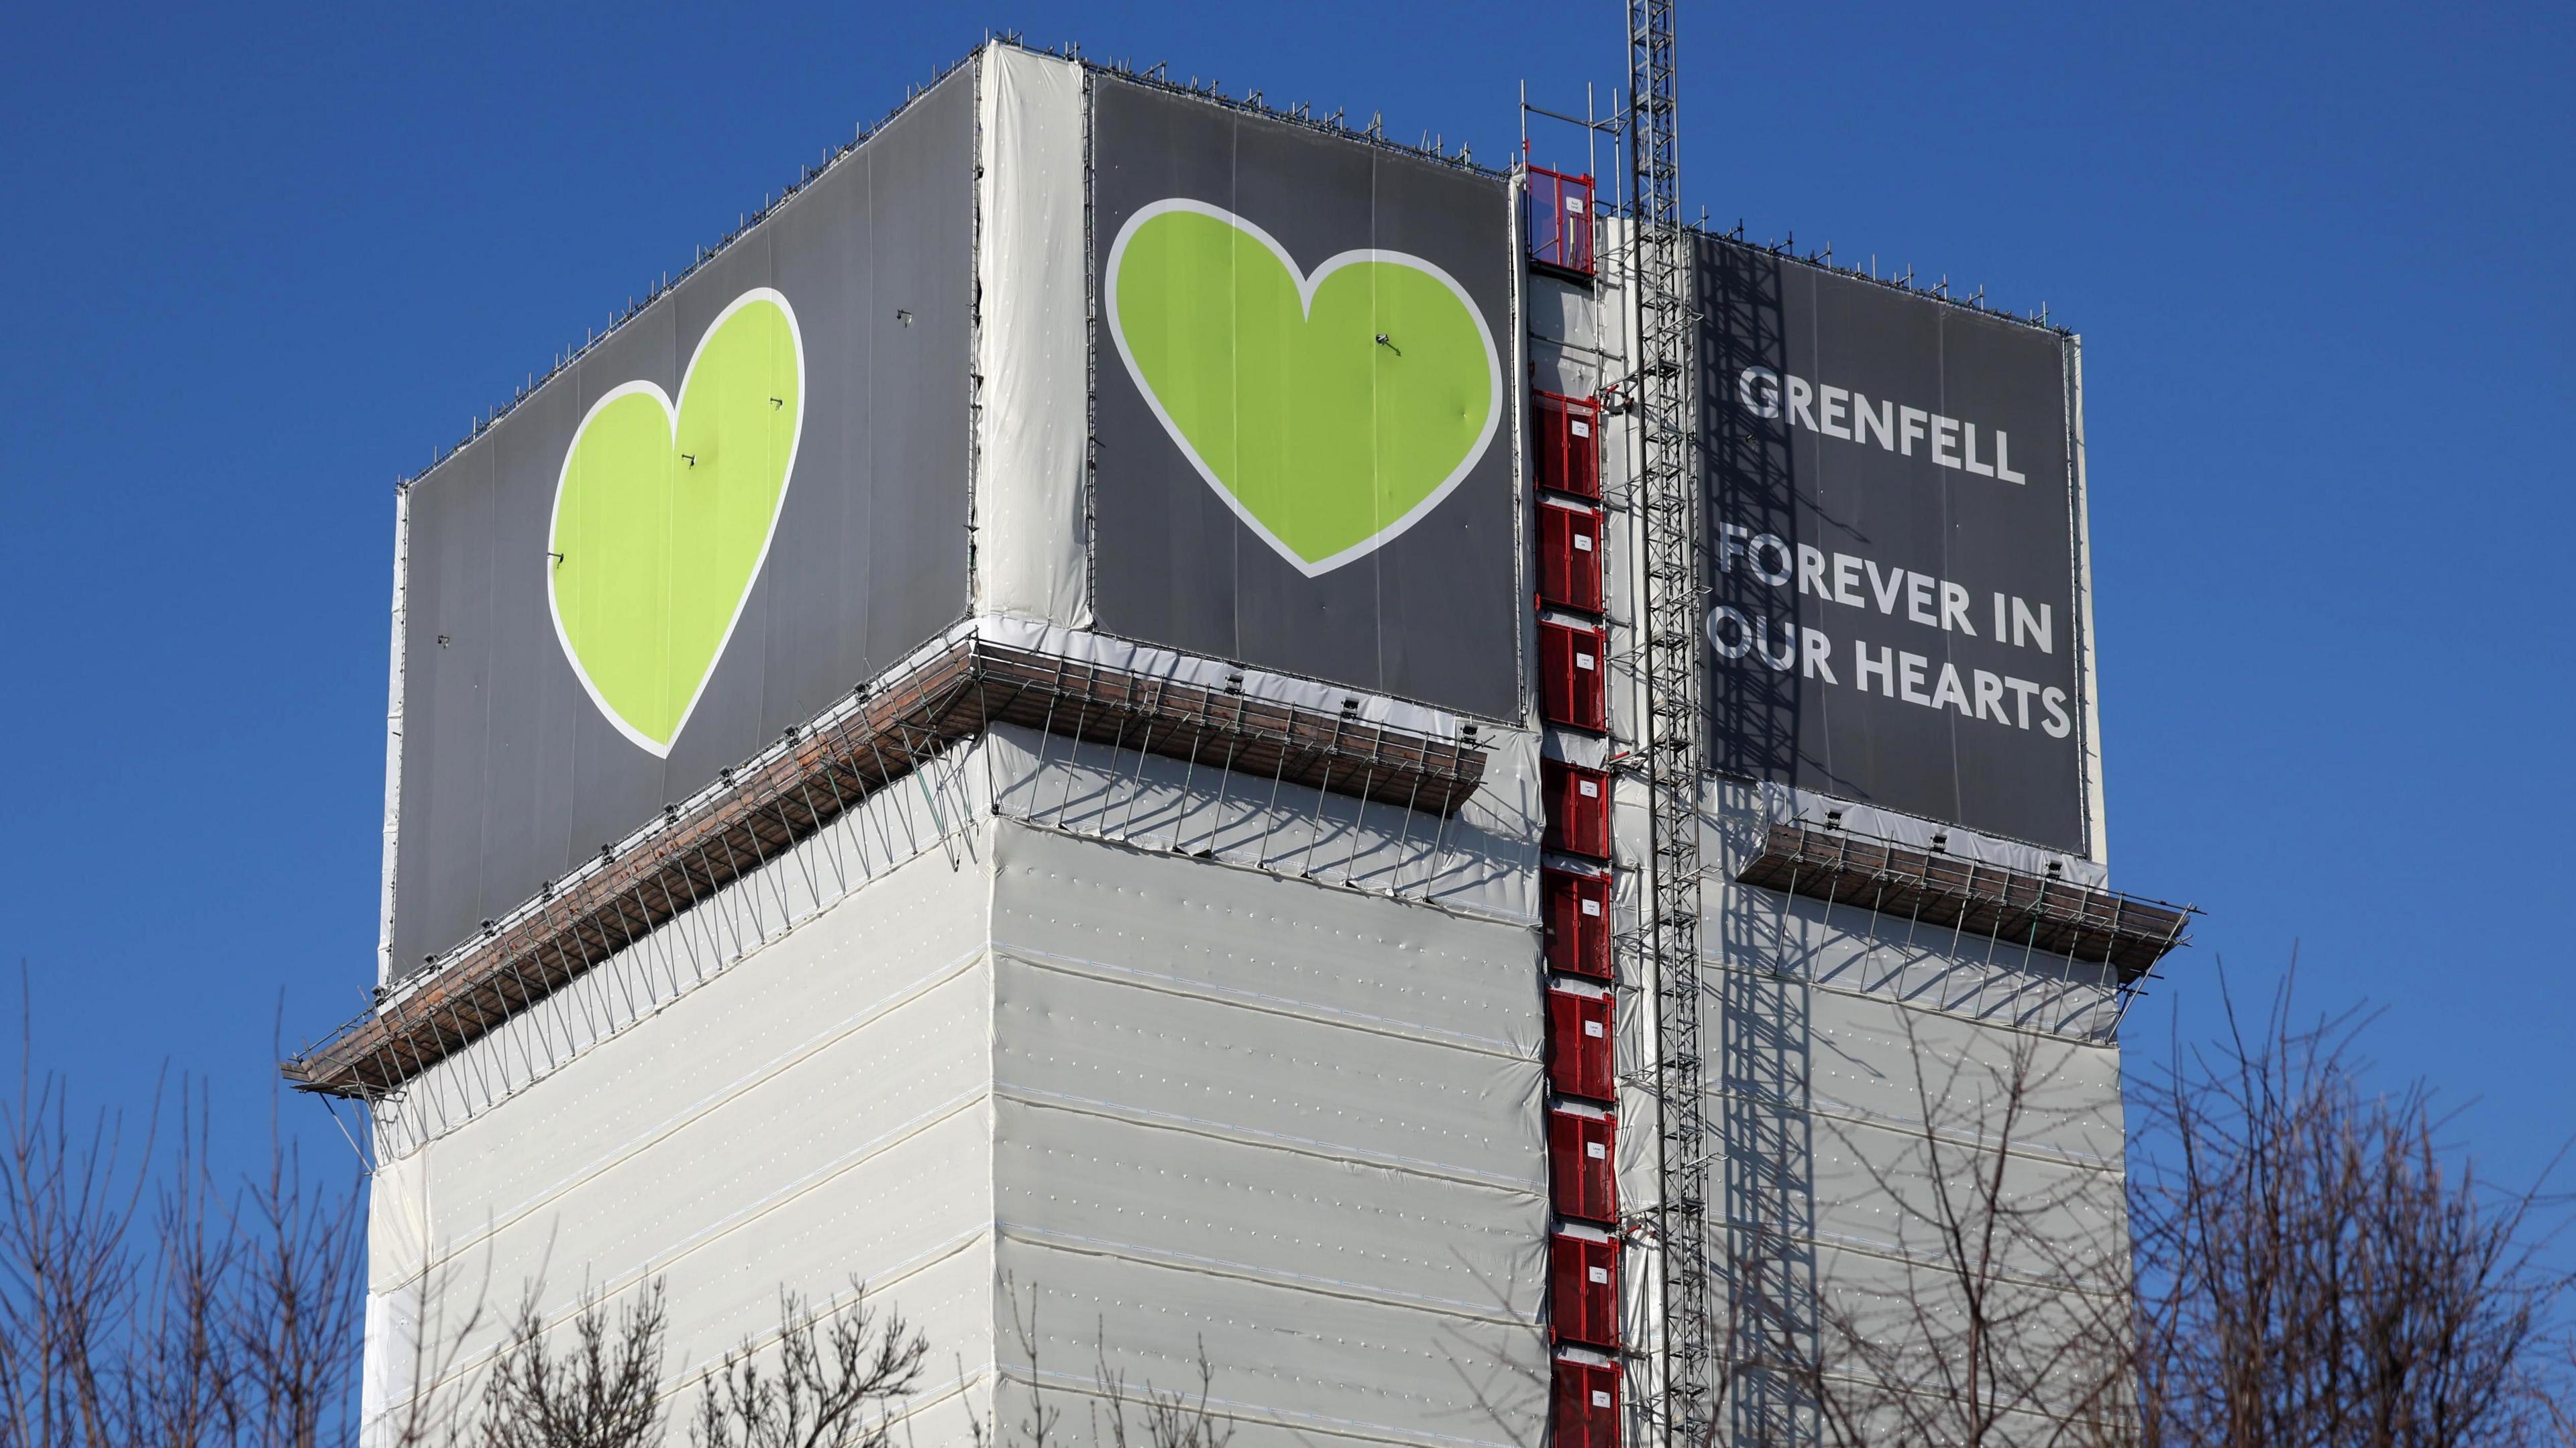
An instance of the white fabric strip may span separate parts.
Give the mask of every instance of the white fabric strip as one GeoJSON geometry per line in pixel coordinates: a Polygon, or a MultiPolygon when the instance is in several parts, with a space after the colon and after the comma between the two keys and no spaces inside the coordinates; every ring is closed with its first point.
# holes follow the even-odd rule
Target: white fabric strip
{"type": "Polygon", "coordinates": [[[1087,410],[1084,220],[1083,79],[1079,65],[1002,45],[987,46],[982,57],[978,372],[983,382],[977,419],[978,607],[1079,627],[1090,623],[1083,498],[1087,410]]]}

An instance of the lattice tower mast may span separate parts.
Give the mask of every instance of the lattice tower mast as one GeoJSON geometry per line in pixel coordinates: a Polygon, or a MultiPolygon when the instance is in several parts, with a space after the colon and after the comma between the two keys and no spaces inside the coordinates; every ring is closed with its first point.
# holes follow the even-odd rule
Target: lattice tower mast
{"type": "Polygon", "coordinates": [[[1716,1407],[1710,1378],[1718,1351],[1706,1250],[1711,1148],[1704,1104],[1701,985],[1699,980],[1700,594],[1697,575],[1697,493],[1689,371],[1688,241],[1681,224],[1676,125],[1675,0],[1629,0],[1633,294],[1638,354],[1634,397],[1642,449],[1638,496],[1644,523],[1645,620],[1642,669],[1647,705],[1641,744],[1649,797],[1652,858],[1643,933],[1657,983],[1662,1147],[1659,1235],[1664,1306],[1663,1427],[1670,1445],[1689,1448],[1711,1441],[1716,1407]]]}

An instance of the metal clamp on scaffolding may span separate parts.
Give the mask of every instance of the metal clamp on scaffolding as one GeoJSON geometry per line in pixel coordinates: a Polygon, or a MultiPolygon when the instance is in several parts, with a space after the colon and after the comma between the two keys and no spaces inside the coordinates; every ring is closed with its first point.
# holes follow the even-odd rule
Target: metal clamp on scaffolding
{"type": "Polygon", "coordinates": [[[364,1099],[386,1096],[661,926],[815,834],[862,800],[997,722],[1217,767],[1446,817],[1457,810],[1483,779],[1485,743],[1453,740],[1120,668],[969,639],[854,697],[728,774],[621,852],[612,849],[437,961],[411,987],[283,1065],[285,1077],[304,1091],[364,1099]]]}

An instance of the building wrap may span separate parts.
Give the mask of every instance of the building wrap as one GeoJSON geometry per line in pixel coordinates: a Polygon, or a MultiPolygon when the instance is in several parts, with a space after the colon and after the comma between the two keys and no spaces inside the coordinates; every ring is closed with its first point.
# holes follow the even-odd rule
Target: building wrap
{"type": "Polygon", "coordinates": [[[864,1288],[924,1328],[940,1371],[893,1412],[915,1441],[953,1442],[1053,1405],[1088,1440],[1109,1388],[1198,1389],[1250,1445],[1765,1442],[1816,1424],[1788,1374],[1741,1398],[1748,1310],[1813,1343],[1836,1302],[1900,1286],[1931,1249],[1901,1227],[1933,1128],[1975,1130],[1974,1091],[1912,1089],[1927,1059],[1952,1086],[2044,1039],[2047,1122],[2015,1169],[2077,1221],[2119,1172],[2117,1016],[2136,977],[2179,936],[2105,891],[2068,341],[1713,237],[1683,238],[1695,308],[1682,463],[1698,531],[1675,542],[1642,488],[1634,233],[1577,178],[1494,173],[1343,129],[996,42],[933,86],[404,491],[387,814],[388,958],[376,1009],[286,1065],[300,1086],[365,1101],[374,1129],[366,1396],[374,1436],[423,1399],[469,1400],[521,1299],[552,1329],[660,1283],[673,1312],[665,1386],[683,1415],[727,1350],[775,1351],[782,1289],[837,1314],[864,1288]],[[1651,797],[1645,634],[1651,557],[1681,557],[1708,582],[1689,644],[1707,771],[1651,797]],[[1657,899],[1696,901],[1690,968],[1638,949],[1657,899]],[[1698,1295],[1684,1371],[1674,1283],[1698,1295]]]}

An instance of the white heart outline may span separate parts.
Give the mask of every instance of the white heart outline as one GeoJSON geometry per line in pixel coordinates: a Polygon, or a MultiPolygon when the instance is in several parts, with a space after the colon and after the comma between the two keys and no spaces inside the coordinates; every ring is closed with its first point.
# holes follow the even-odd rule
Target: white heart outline
{"type": "Polygon", "coordinates": [[[629,740],[655,757],[666,759],[686,727],[724,655],[765,564],[793,481],[807,398],[807,374],[800,327],[791,303],[775,288],[759,287],[742,293],[706,325],[683,373],[679,398],[675,401],[652,381],[640,379],[623,383],[603,394],[586,411],[566,447],[546,535],[549,546],[546,569],[549,609],[560,647],[587,694],[612,725],[629,740]],[[796,360],[798,411],[778,495],[760,548],[717,646],[672,731],[670,743],[658,743],[635,728],[609,703],[591,678],[565,631],[555,587],[556,567],[550,550],[557,539],[561,503],[574,455],[589,423],[607,405],[627,395],[648,394],[660,402],[675,447],[678,409],[684,404],[690,380],[707,343],[735,313],[759,301],[774,304],[786,319],[796,360]]]}
{"type": "Polygon", "coordinates": [[[1485,317],[1461,285],[1441,267],[1417,255],[1382,249],[1360,249],[1335,254],[1309,274],[1301,271],[1288,251],[1260,226],[1221,207],[1183,198],[1166,198],[1142,207],[1125,222],[1114,240],[1104,268],[1104,301],[1113,340],[1133,384],[1194,469],[1240,520],[1304,576],[1312,579],[1375,551],[1402,534],[1443,501],[1483,457],[1499,427],[1503,400],[1498,351],[1485,317]],[[1388,262],[1421,271],[1443,284],[1457,297],[1476,327],[1488,365],[1489,392],[1486,422],[1476,441],[1450,475],[1400,518],[1350,547],[1315,562],[1307,562],[1266,527],[1214,473],[1163,406],[1127,345],[1118,307],[1118,283],[1125,250],[1136,231],[1149,220],[1171,213],[1192,213],[1218,219],[1250,235],[1267,248],[1298,283],[1303,314],[1310,320],[1312,298],[1322,281],[1342,267],[1363,262],[1388,262]]]}

